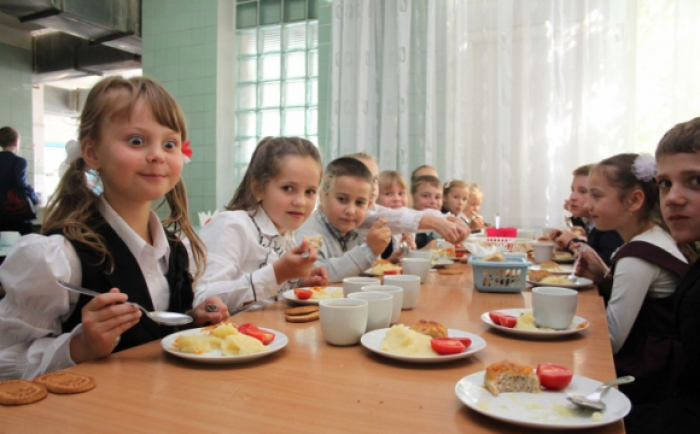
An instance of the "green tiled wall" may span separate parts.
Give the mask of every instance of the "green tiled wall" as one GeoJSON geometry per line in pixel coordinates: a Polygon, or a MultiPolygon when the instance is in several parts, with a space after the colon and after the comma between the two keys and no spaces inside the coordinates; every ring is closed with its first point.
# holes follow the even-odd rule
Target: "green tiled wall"
{"type": "Polygon", "coordinates": [[[159,81],[170,91],[182,108],[187,122],[188,136],[194,154],[192,160],[183,170],[183,177],[187,188],[191,214],[194,224],[198,223],[196,211],[216,209],[216,157],[217,37],[218,1],[214,0],[199,1],[187,0],[142,0],[143,74],[159,81]]]}
{"type": "Polygon", "coordinates": [[[327,136],[328,114],[328,100],[330,80],[332,55],[332,0],[319,0],[318,7],[319,41],[319,71],[318,92],[319,96],[318,119],[318,145],[322,152],[325,161],[330,161],[330,156],[328,152],[327,136]]]}
{"type": "Polygon", "coordinates": [[[19,132],[21,138],[19,154],[29,162],[29,182],[33,185],[34,165],[34,158],[32,128],[32,57],[30,51],[6,45],[0,44],[0,127],[11,126],[19,132]]]}

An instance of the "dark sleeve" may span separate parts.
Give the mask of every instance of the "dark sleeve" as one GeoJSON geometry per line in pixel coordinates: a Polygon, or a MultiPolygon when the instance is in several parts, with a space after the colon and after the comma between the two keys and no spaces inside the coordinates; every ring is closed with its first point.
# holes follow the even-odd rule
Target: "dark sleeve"
{"type": "Polygon", "coordinates": [[[430,240],[431,240],[428,234],[426,233],[418,233],[415,235],[416,249],[420,249],[427,245],[430,240]]]}
{"type": "Polygon", "coordinates": [[[601,232],[599,231],[596,237],[595,241],[589,239],[589,244],[609,267],[610,265],[612,255],[620,246],[624,245],[624,241],[617,231],[605,231],[601,232]]]}
{"type": "Polygon", "coordinates": [[[679,395],[685,396],[689,395],[700,401],[700,325],[700,292],[700,280],[696,280],[692,287],[690,287],[682,298],[677,310],[677,318],[680,336],[685,360],[684,367],[681,372],[677,387],[679,395]]]}
{"type": "Polygon", "coordinates": [[[625,429],[628,434],[665,434],[669,433],[680,434],[700,433],[700,401],[686,398],[672,398],[657,405],[633,405],[632,411],[625,419],[625,429]]]}
{"type": "Polygon", "coordinates": [[[28,182],[28,165],[26,159],[22,158],[16,158],[14,166],[14,176],[15,182],[18,188],[23,188],[26,195],[31,199],[34,204],[38,204],[39,200],[32,186],[28,182]]]}

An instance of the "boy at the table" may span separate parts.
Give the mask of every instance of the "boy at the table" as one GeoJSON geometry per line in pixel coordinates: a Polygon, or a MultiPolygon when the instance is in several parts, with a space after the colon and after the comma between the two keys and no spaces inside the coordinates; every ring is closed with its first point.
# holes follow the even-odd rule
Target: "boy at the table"
{"type": "Polygon", "coordinates": [[[364,239],[360,237],[356,229],[364,220],[372,196],[373,176],[369,169],[357,159],[344,157],[330,162],[324,171],[320,194],[320,205],[295,234],[297,241],[301,242],[306,234],[310,236],[321,234],[323,238],[322,246],[318,250],[317,266],[323,266],[327,269],[329,282],[339,282],[347,277],[356,276],[374,265],[376,258],[384,251],[391,239],[391,230],[385,226],[385,221],[381,219],[374,224],[364,239]]]}
{"type": "MultiPolygon", "coordinates": [[[[679,334],[684,357],[684,361],[676,383],[674,396],[658,404],[633,407],[632,411],[625,421],[627,432],[631,434],[690,433],[700,433],[700,259],[697,259],[678,285],[675,294],[675,311],[676,329],[679,334]]],[[[662,214],[676,243],[691,243],[700,241],[700,117],[677,125],[666,133],[657,147],[656,156],[658,171],[656,178],[659,185],[662,214]]]]}

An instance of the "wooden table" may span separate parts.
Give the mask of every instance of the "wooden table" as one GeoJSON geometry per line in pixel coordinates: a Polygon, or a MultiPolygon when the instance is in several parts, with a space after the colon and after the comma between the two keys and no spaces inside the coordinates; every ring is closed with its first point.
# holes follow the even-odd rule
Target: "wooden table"
{"type": "MultiPolygon", "coordinates": [[[[603,381],[615,377],[603,303],[595,289],[581,290],[577,314],[589,320],[591,328],[579,334],[556,340],[526,340],[495,332],[480,321],[480,314],[489,310],[530,306],[530,289],[518,294],[485,294],[473,288],[471,267],[462,266],[466,272],[458,276],[443,276],[433,272],[424,286],[416,310],[402,312],[400,322],[410,323],[422,319],[436,320],[450,327],[481,335],[487,342],[487,347],[472,357],[450,363],[429,365],[409,364],[391,360],[372,353],[360,346],[332,348],[323,340],[319,323],[293,324],[284,321],[285,302],[274,303],[258,311],[242,313],[234,318],[238,323],[251,322],[286,333],[290,341],[286,348],[268,357],[247,364],[209,365],[190,362],[165,354],[157,341],[113,355],[106,359],[77,366],[72,371],[93,376],[97,381],[97,388],[85,394],[66,396],[52,395],[36,404],[19,407],[0,407],[0,432],[139,433],[226,433],[237,432],[284,433],[307,432],[410,433],[500,433],[541,432],[493,420],[469,409],[456,398],[454,387],[459,378],[484,369],[489,364],[506,358],[533,366],[541,362],[559,363],[571,368],[575,373],[603,381]]],[[[622,421],[585,432],[624,433],[622,421]]]]}

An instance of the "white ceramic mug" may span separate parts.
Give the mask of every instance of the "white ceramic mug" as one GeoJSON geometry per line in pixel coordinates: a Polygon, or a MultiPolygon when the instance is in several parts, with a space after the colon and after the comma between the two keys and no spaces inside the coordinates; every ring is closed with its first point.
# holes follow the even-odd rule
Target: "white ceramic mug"
{"type": "Polygon", "coordinates": [[[425,258],[431,260],[432,260],[433,256],[433,252],[430,251],[412,250],[408,252],[408,258],[425,258]]]}
{"type": "Polygon", "coordinates": [[[532,304],[536,325],[540,327],[546,327],[560,330],[569,328],[575,315],[577,307],[577,299],[578,295],[577,291],[571,289],[555,287],[536,287],[532,289],[532,304]]]}
{"type": "Polygon", "coordinates": [[[326,341],[330,344],[340,346],[345,346],[357,344],[366,330],[368,315],[368,303],[366,300],[345,298],[347,299],[333,299],[321,300],[319,303],[319,313],[322,333],[326,341]]]}
{"type": "Polygon", "coordinates": [[[366,286],[362,288],[362,292],[378,292],[387,293],[392,295],[392,314],[390,322],[391,324],[395,324],[398,320],[401,310],[403,302],[403,288],[397,286],[383,285],[385,286],[378,285],[374,286],[366,286]]]}
{"type": "Polygon", "coordinates": [[[349,277],[344,279],[343,280],[343,289],[344,297],[347,298],[349,294],[359,292],[363,286],[375,285],[379,285],[381,283],[379,279],[370,277],[349,277]]]}
{"type": "Polygon", "coordinates": [[[554,247],[554,242],[535,242],[533,247],[534,251],[534,259],[536,263],[541,263],[546,261],[550,261],[552,258],[554,247]]]}
{"type": "Polygon", "coordinates": [[[432,266],[431,259],[425,258],[404,258],[401,260],[402,264],[402,273],[408,275],[415,275],[420,277],[420,283],[425,283],[427,279],[430,270],[432,266]]]}
{"type": "Polygon", "coordinates": [[[418,301],[420,293],[420,276],[405,275],[389,275],[385,276],[384,281],[385,285],[399,286],[403,288],[403,295],[402,310],[406,310],[413,309],[416,305],[418,301]]]}
{"type": "Polygon", "coordinates": [[[353,293],[348,296],[351,299],[357,299],[366,300],[368,303],[368,315],[366,332],[374,330],[386,328],[390,326],[393,310],[393,297],[391,293],[373,292],[368,292],[363,291],[359,292],[353,293]]]}

